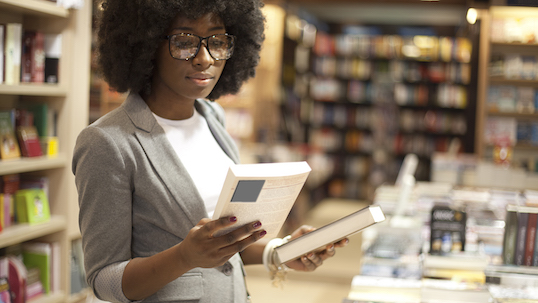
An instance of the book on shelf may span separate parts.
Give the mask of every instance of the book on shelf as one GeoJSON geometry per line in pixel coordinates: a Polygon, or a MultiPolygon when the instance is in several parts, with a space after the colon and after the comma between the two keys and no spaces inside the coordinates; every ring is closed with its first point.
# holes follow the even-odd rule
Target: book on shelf
{"type": "Polygon", "coordinates": [[[276,256],[280,263],[284,263],[297,258],[309,252],[324,248],[327,244],[334,243],[351,235],[361,231],[374,224],[384,221],[385,217],[383,212],[379,206],[368,206],[321,227],[318,228],[313,231],[303,235],[275,248],[276,256]]]}
{"type": "MultiPolygon", "coordinates": [[[[52,256],[52,244],[45,242],[28,242],[23,244],[22,248],[22,252],[23,262],[28,270],[29,273],[31,268],[37,268],[39,273],[39,280],[42,285],[44,293],[50,293],[51,289],[51,276],[52,270],[51,266],[52,256]]],[[[27,281],[27,285],[29,285],[29,281],[27,281]]]]}
{"type": "Polygon", "coordinates": [[[5,78],[4,83],[10,85],[16,85],[20,83],[21,60],[22,44],[22,23],[7,23],[5,31],[5,78]]]}
{"type": "Polygon", "coordinates": [[[4,84],[5,70],[4,66],[5,52],[5,24],[0,24],[0,84],[4,84]]]}
{"type": "Polygon", "coordinates": [[[14,122],[13,124],[14,115],[14,111],[0,111],[0,159],[4,160],[7,159],[15,159],[21,156],[17,139],[14,128],[14,122]]]}
{"type": "Polygon", "coordinates": [[[17,220],[18,223],[27,223],[34,224],[39,223],[46,222],[50,220],[50,211],[48,199],[43,189],[22,189],[17,191],[15,195],[15,199],[17,220]]]}
{"type": "Polygon", "coordinates": [[[62,34],[45,34],[44,39],[45,64],[44,71],[45,83],[59,83],[59,61],[61,56],[62,50],[62,34]]]}
{"type": "Polygon", "coordinates": [[[40,31],[24,31],[22,40],[21,77],[21,82],[44,83],[44,78],[45,55],[44,52],[44,34],[40,31]]]}
{"type": "Polygon", "coordinates": [[[22,156],[27,157],[36,157],[44,155],[41,148],[41,144],[37,130],[35,126],[17,126],[17,135],[19,140],[19,144],[22,156]]]}
{"type": "Polygon", "coordinates": [[[227,233],[239,227],[252,222],[261,221],[263,229],[267,232],[266,237],[270,238],[277,236],[307,179],[312,168],[305,162],[260,163],[252,164],[238,164],[230,166],[213,215],[213,219],[228,216],[234,216],[238,219],[234,225],[220,230],[214,235],[218,236],[227,233]]]}

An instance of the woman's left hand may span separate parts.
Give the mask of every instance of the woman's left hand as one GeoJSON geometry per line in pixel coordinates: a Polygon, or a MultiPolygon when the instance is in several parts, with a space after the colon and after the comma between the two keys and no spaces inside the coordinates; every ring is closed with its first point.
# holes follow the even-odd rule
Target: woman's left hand
{"type": "MultiPolygon", "coordinates": [[[[286,263],[289,268],[300,271],[314,271],[318,267],[322,265],[324,260],[334,256],[336,247],[343,247],[347,245],[349,241],[346,237],[338,242],[327,245],[324,249],[314,251],[286,263]]],[[[316,229],[311,226],[303,225],[291,234],[291,239],[293,239],[312,231],[316,229]]]]}

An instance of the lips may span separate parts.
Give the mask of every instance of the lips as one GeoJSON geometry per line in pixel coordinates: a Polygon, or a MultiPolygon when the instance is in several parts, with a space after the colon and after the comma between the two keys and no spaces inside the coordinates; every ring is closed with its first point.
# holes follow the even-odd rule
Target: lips
{"type": "Polygon", "coordinates": [[[201,86],[208,85],[214,78],[212,75],[208,74],[195,74],[193,75],[187,76],[187,78],[196,84],[201,86]]]}

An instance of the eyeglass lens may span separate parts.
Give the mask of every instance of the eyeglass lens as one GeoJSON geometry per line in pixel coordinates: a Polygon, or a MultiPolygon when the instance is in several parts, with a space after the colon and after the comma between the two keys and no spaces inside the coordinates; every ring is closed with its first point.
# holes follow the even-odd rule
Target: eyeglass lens
{"type": "Polygon", "coordinates": [[[224,34],[215,35],[204,38],[195,35],[187,34],[179,34],[170,36],[170,52],[173,58],[184,60],[195,57],[201,46],[203,40],[207,40],[207,49],[212,57],[217,60],[225,60],[231,57],[233,50],[233,36],[224,34]]]}

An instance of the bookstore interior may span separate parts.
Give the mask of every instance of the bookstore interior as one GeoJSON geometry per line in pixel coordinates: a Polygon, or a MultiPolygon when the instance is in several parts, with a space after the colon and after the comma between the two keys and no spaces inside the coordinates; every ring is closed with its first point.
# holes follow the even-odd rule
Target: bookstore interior
{"type": "MultiPolygon", "coordinates": [[[[384,219],[350,236],[350,243],[313,273],[289,272],[285,283],[275,289],[264,267],[247,267],[246,279],[254,302],[538,302],[538,25],[538,0],[330,0],[265,0],[266,33],[256,76],[247,82],[238,94],[224,96],[216,100],[226,111],[226,127],[239,146],[243,163],[306,162],[311,169],[278,233],[285,235],[304,223],[319,227],[367,207],[381,209],[384,219]]],[[[0,302],[72,303],[97,301],[85,281],[78,217],[77,193],[71,168],[75,140],[82,129],[121,104],[126,95],[115,92],[95,73],[95,13],[100,7],[101,0],[0,0],[0,291],[0,302]]]]}

